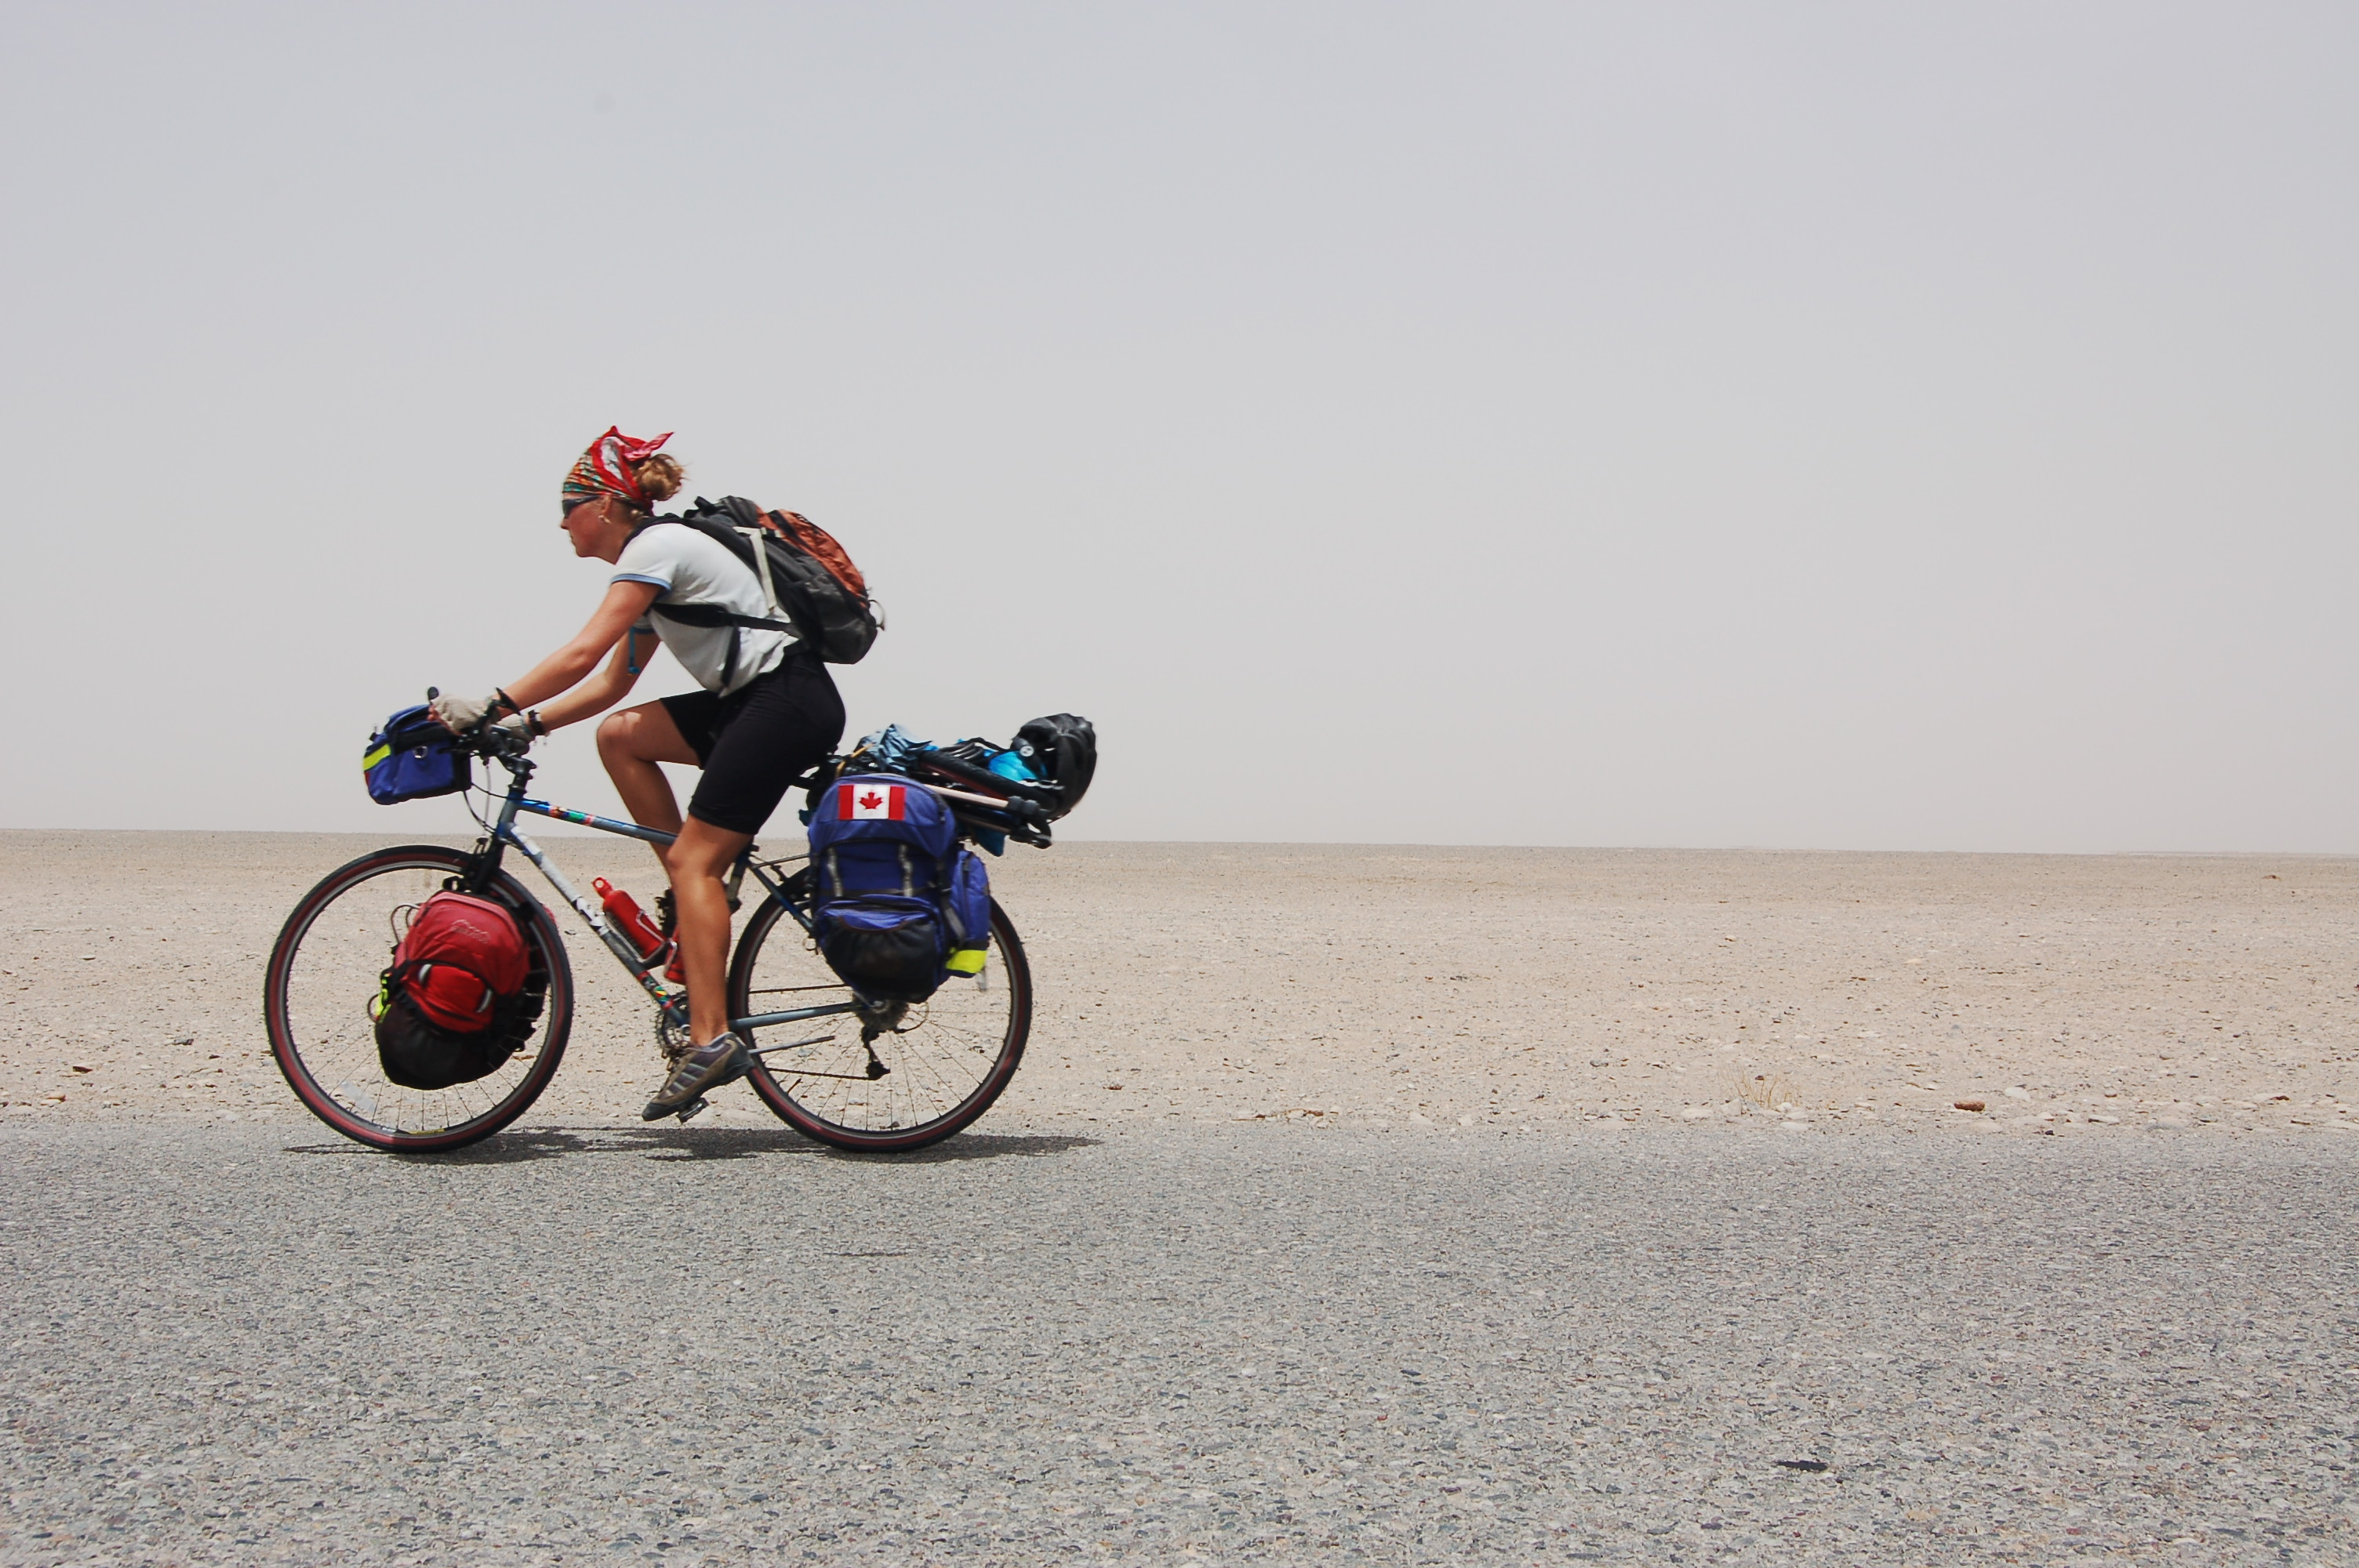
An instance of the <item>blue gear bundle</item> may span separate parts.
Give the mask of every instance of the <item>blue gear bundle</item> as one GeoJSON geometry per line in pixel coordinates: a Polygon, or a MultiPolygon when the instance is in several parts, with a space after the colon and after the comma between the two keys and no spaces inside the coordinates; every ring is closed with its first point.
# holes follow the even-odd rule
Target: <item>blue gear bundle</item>
{"type": "Polygon", "coordinates": [[[863,773],[900,773],[950,789],[951,810],[962,828],[988,854],[1001,855],[1010,837],[1040,849],[1051,845],[1051,825],[1079,805],[1093,776],[1096,753],[1095,728],[1086,719],[1069,713],[1027,721],[1006,748],[974,737],[939,746],[916,741],[896,724],[861,740],[847,761],[847,766],[863,773]]]}
{"type": "Polygon", "coordinates": [[[960,843],[960,827],[940,797],[905,775],[852,773],[828,784],[812,808],[809,827],[813,931],[822,956],[840,977],[870,1000],[922,1002],[948,978],[980,973],[990,936],[989,881],[981,860],[960,843]]]}

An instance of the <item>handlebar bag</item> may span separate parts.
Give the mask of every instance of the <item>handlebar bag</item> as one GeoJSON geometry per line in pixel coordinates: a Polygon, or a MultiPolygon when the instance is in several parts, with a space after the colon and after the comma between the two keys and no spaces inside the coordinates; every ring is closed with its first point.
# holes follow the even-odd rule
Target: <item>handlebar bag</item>
{"type": "Polygon", "coordinates": [[[420,905],[394,949],[391,966],[382,974],[374,1025],[381,1065],[388,1080],[406,1087],[431,1090],[481,1078],[503,1066],[528,1036],[545,994],[546,976],[533,988],[530,954],[514,914],[495,901],[448,891],[436,893],[420,905]]]}
{"type": "Polygon", "coordinates": [[[370,739],[364,756],[364,780],[371,798],[382,806],[454,793],[467,788],[471,775],[465,753],[456,748],[456,738],[430,715],[428,706],[419,705],[394,713],[370,739]]]}

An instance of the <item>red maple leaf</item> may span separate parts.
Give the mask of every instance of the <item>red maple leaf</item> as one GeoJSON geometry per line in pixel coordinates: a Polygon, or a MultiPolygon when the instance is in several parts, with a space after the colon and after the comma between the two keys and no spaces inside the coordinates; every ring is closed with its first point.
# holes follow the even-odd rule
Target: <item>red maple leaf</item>
{"type": "Polygon", "coordinates": [[[883,804],[883,797],[872,790],[868,793],[859,797],[857,803],[863,810],[874,810],[883,804]]]}

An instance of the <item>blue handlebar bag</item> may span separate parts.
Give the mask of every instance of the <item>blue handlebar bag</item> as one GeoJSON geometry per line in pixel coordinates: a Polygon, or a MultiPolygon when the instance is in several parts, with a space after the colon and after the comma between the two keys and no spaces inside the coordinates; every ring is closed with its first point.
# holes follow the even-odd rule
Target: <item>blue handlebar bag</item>
{"type": "Polygon", "coordinates": [[[395,712],[370,739],[362,762],[368,794],[377,804],[388,805],[459,792],[469,786],[470,773],[466,755],[456,748],[455,737],[432,717],[426,704],[395,712]]]}

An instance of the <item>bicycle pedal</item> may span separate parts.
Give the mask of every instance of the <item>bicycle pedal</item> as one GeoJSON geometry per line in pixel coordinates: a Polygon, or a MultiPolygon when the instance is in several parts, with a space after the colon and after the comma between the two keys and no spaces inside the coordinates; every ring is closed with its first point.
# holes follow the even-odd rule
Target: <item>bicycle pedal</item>
{"type": "Polygon", "coordinates": [[[678,1121],[685,1123],[709,1108],[709,1102],[705,1098],[700,1097],[680,1108],[676,1114],[678,1121]]]}

